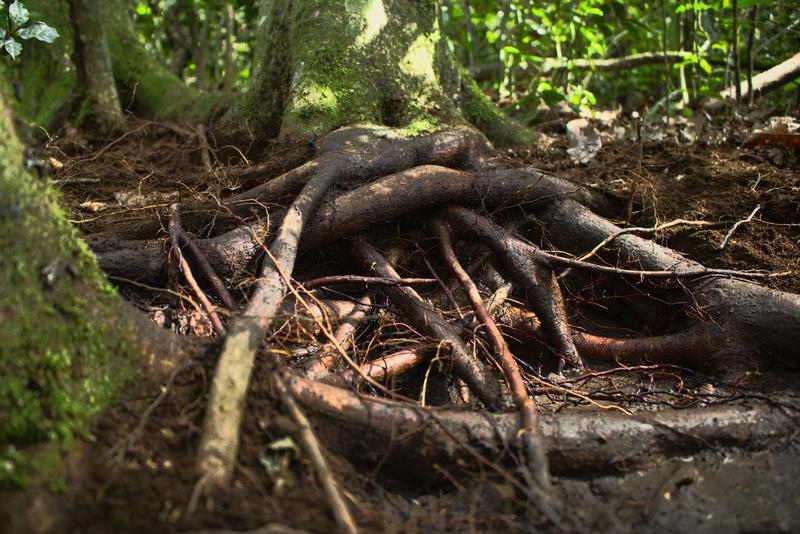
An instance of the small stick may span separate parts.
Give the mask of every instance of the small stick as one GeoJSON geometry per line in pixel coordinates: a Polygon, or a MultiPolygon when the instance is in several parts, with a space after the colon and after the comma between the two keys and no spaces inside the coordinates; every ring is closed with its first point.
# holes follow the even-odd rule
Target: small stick
{"type": "Polygon", "coordinates": [[[734,233],[738,227],[753,220],[754,217],[760,209],[762,205],[758,204],[754,209],[747,218],[739,221],[735,223],[725,236],[719,247],[719,250],[723,250],[734,233]]]}
{"type": "Polygon", "coordinates": [[[209,317],[212,325],[217,333],[221,336],[225,334],[225,329],[220,320],[213,306],[197,283],[192,273],[191,268],[181,252],[179,240],[180,216],[180,209],[179,204],[175,203],[170,206],[170,213],[169,230],[172,247],[172,252],[180,267],[181,272],[200,302],[209,317]]]}
{"type": "Polygon", "coordinates": [[[212,168],[210,157],[210,147],[207,140],[206,131],[204,126],[201,124],[197,126],[197,135],[200,145],[200,151],[201,161],[206,170],[210,171],[212,168]]]}
{"type": "Polygon", "coordinates": [[[300,409],[278,374],[273,374],[273,384],[286,410],[299,426],[298,439],[308,455],[310,460],[316,471],[321,483],[338,525],[341,530],[349,534],[356,534],[359,530],[342,496],[332,473],[322,452],[319,441],[314,433],[308,420],[300,409]]]}
{"type": "Polygon", "coordinates": [[[194,260],[197,262],[209,281],[215,289],[217,294],[226,306],[233,312],[238,312],[238,305],[225,286],[202,251],[183,228],[179,226],[179,235],[180,239],[188,249],[194,260]]]}
{"type": "Polygon", "coordinates": [[[327,276],[314,279],[301,283],[305,288],[310,290],[322,286],[340,284],[349,284],[349,283],[369,285],[396,286],[403,286],[427,284],[435,283],[436,279],[426,278],[409,278],[393,279],[380,277],[376,277],[353,275],[336,275],[332,276],[327,276]]]}

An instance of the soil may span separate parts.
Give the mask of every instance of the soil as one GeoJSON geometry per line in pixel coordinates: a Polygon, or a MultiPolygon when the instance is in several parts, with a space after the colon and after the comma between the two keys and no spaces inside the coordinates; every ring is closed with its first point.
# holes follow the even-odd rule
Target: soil
{"type": "MultiPolygon", "coordinates": [[[[267,528],[259,532],[332,531],[335,524],[315,472],[291,436],[297,425],[282,412],[267,384],[276,351],[260,354],[249,396],[237,473],[230,493],[212,499],[193,495],[197,481],[194,465],[207,392],[218,348],[213,346],[206,358],[181,368],[167,385],[141,383],[131,399],[96,418],[90,439],[76,448],[65,511],[65,529],[83,532],[172,532],[267,528]]],[[[609,192],[633,206],[631,224],[649,227],[679,218],[724,223],[714,227],[679,226],[654,234],[653,239],[711,267],[794,273],[770,282],[781,289],[800,293],[800,168],[796,154],[769,147],[740,148],[735,132],[727,140],[684,144],[668,139],[640,144],[626,139],[606,143],[596,158],[584,166],[571,163],[563,134],[548,135],[532,147],[502,154],[505,165],[530,165],[609,192]],[[719,246],[736,221],[744,220],[758,206],[755,218],[737,227],[722,251],[719,246]]],[[[688,456],[667,458],[644,470],[556,478],[556,493],[573,515],[573,529],[657,532],[788,532],[800,530],[800,436],[798,432],[765,450],[715,449],[688,456]]],[[[46,153],[63,165],[54,174],[72,217],[86,235],[104,231],[123,239],[164,237],[168,204],[179,201],[185,206],[184,223],[196,235],[211,235],[235,224],[236,218],[220,209],[214,218],[194,216],[189,207],[254,185],[235,178],[244,166],[236,151],[222,146],[213,151],[213,170],[203,168],[197,142],[188,126],[139,123],[120,138],[100,140],[83,138],[75,131],[51,143],[46,153]],[[162,230],[154,236],[151,223],[161,216],[162,230]]],[[[328,458],[363,531],[523,531],[536,524],[526,503],[498,473],[472,468],[456,475],[441,469],[421,484],[374,466],[329,454],[328,458]]],[[[768,369],[748,371],[733,382],[668,365],[583,378],[573,384],[592,401],[539,390],[535,399],[543,411],[595,410],[610,404],[634,411],[727,403],[780,402],[788,410],[800,411],[796,374],[768,369]]],[[[186,302],[167,292],[120,283],[122,293],[159,323],[184,335],[212,336],[207,319],[186,302]]],[[[402,325],[384,324],[379,316],[370,321],[374,339],[384,341],[404,330],[402,325]]],[[[297,327],[289,321],[275,328],[273,341],[288,347],[297,327]]],[[[272,147],[263,153],[247,155],[255,161],[278,160],[292,148],[272,147]]],[[[325,274],[325,263],[316,258],[298,266],[303,274],[325,274]]],[[[414,392],[421,378],[412,376],[396,385],[404,392],[414,392]]],[[[190,294],[175,281],[170,290],[190,294]]],[[[594,371],[609,368],[592,362],[594,371]]],[[[625,222],[624,210],[615,219],[625,222]]]]}

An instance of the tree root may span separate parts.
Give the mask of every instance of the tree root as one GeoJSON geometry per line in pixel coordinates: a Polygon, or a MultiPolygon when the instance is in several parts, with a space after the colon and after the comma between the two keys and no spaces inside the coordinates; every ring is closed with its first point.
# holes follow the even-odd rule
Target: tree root
{"type": "MultiPolygon", "coordinates": [[[[247,310],[230,321],[211,390],[197,462],[204,484],[225,485],[231,480],[238,450],[239,426],[255,355],[289,290],[327,337],[326,343],[312,341],[289,351],[310,378],[359,387],[367,383],[390,398],[405,398],[380,384],[432,359],[431,343],[419,345],[419,333],[433,343],[458,377],[490,412],[500,412],[509,403],[494,370],[478,356],[495,354],[518,413],[509,414],[430,409],[362,396],[336,387],[286,374],[277,378],[314,421],[324,444],[342,453],[376,465],[402,451],[401,467],[418,460],[419,474],[435,463],[463,471],[476,462],[505,476],[503,459],[524,457],[536,483],[525,488],[516,477],[506,478],[529,495],[552,522],[558,515],[549,495],[551,474],[623,471],[640,467],[674,453],[684,454],[706,447],[744,446],[761,447],[773,438],[787,435],[798,418],[766,406],[719,407],[648,414],[586,413],[538,414],[529,386],[535,382],[559,389],[537,375],[534,351],[527,351],[524,374],[503,336],[512,333],[524,343],[534,339],[558,358],[560,373],[566,364],[583,369],[586,360],[671,362],[695,368],[715,368],[727,373],[763,361],[797,364],[800,353],[800,296],[772,290],[753,281],[768,281],[772,275],[708,268],[618,227],[590,210],[613,214],[619,206],[605,195],[534,170],[490,168],[484,164],[481,138],[463,130],[407,140],[386,129],[348,128],[331,133],[316,144],[316,158],[223,202],[233,213],[263,212],[262,202],[274,202],[300,191],[286,210],[212,238],[195,240],[191,255],[209,259],[205,272],[221,274],[218,280],[231,286],[265,254],[247,310]],[[654,335],[611,338],[582,323],[581,300],[561,295],[577,279],[612,288],[623,281],[650,297],[647,310],[657,315],[667,308],[675,320],[658,322],[654,335]],[[429,261],[425,236],[416,241],[416,251],[400,262],[400,248],[391,244],[388,260],[362,237],[381,223],[427,220],[432,211],[443,257],[463,289],[475,315],[471,316],[460,293],[449,300],[457,313],[440,311],[446,304],[441,292],[427,299],[408,285],[432,281],[418,278],[423,264],[440,273],[429,261]],[[353,257],[365,276],[333,275],[310,281],[310,287],[346,283],[372,293],[335,311],[306,303],[291,280],[297,256],[354,235],[353,257]],[[362,358],[349,355],[364,349],[354,335],[381,291],[389,300],[386,314],[399,324],[401,314],[417,345],[402,342],[403,351],[362,358]],[[542,240],[583,259],[577,260],[537,247],[486,217],[459,205],[480,207],[481,212],[533,213],[545,232],[542,240]],[[470,253],[479,268],[488,250],[493,262],[484,269],[492,299],[484,301],[480,276],[465,271],[457,257],[470,253]],[[345,319],[334,334],[323,317],[329,313],[345,319]],[[512,304],[514,286],[531,311],[512,304]],[[449,229],[463,240],[457,256],[449,229]],[[321,345],[319,352],[303,361],[300,356],[321,345]],[[351,367],[334,374],[340,358],[351,367]],[[404,279],[396,272],[407,266],[410,276],[404,279]],[[485,336],[492,351],[483,351],[485,336]]],[[[91,243],[108,273],[133,279],[164,280],[166,271],[161,241],[113,243],[99,238],[91,243]]],[[[414,238],[429,226],[415,223],[414,238]]],[[[439,280],[441,287],[456,290],[452,281],[439,280]]],[[[331,264],[344,264],[348,259],[336,257],[331,264]]]]}
{"type": "MultiPolygon", "coordinates": [[[[480,362],[475,359],[461,338],[458,331],[453,328],[437,313],[429,308],[420,296],[410,287],[387,287],[385,291],[393,302],[401,309],[406,317],[418,328],[439,343],[443,343],[449,348],[454,370],[458,375],[484,404],[489,409],[499,409],[499,385],[493,374],[480,362]]],[[[364,268],[374,270],[379,276],[399,279],[400,277],[381,254],[367,243],[362,237],[355,239],[355,253],[364,268]]]]}
{"type": "Polygon", "coordinates": [[[442,254],[467,294],[478,318],[486,329],[495,353],[498,357],[516,406],[520,414],[521,428],[521,437],[525,445],[525,451],[536,488],[531,488],[543,493],[545,498],[550,495],[552,490],[547,459],[542,446],[535,401],[530,397],[515,359],[496,324],[484,304],[477,287],[460,263],[453,249],[449,230],[438,220],[435,225],[440,242],[442,254]]]}
{"type": "MultiPolygon", "coordinates": [[[[432,464],[438,464],[456,470],[465,469],[465,463],[497,463],[519,452],[520,421],[516,414],[489,414],[450,409],[436,410],[361,396],[340,388],[293,376],[285,379],[288,388],[299,403],[305,407],[323,440],[336,452],[368,464],[380,464],[398,469],[392,472],[400,477],[417,478],[430,476],[432,464]]],[[[570,413],[540,416],[540,428],[551,471],[555,474],[584,476],[588,473],[617,473],[628,472],[661,462],[666,457],[677,454],[683,455],[707,448],[741,447],[756,451],[793,434],[800,417],[796,412],[789,414],[778,408],[756,403],[750,407],[722,406],[680,410],[664,410],[654,413],[627,415],[616,412],[570,413]]]]}

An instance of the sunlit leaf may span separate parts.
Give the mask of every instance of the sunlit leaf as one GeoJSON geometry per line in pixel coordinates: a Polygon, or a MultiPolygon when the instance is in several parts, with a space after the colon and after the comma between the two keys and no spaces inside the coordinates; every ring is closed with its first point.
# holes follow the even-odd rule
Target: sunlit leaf
{"type": "Polygon", "coordinates": [[[691,10],[695,11],[699,11],[711,9],[711,5],[701,2],[695,2],[688,4],[682,4],[676,8],[675,13],[682,13],[691,10]]]}
{"type": "Polygon", "coordinates": [[[3,48],[14,60],[18,57],[22,50],[22,44],[18,42],[12,38],[13,39],[6,39],[3,43],[3,48]]]}
{"type": "Polygon", "coordinates": [[[31,38],[48,43],[54,42],[59,36],[59,35],[56,29],[51,27],[43,22],[37,21],[32,24],[28,27],[22,29],[16,34],[21,38],[27,40],[31,39],[31,38]]]}
{"type": "Polygon", "coordinates": [[[12,22],[16,27],[20,26],[29,20],[29,12],[22,3],[18,0],[17,0],[9,6],[9,16],[12,22]]]}

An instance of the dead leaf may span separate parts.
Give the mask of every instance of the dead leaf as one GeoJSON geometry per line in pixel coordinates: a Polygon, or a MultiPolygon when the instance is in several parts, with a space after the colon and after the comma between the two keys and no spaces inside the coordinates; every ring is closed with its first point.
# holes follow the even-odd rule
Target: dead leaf
{"type": "Polygon", "coordinates": [[[585,119],[575,119],[566,124],[567,137],[570,146],[567,150],[568,155],[574,163],[586,164],[594,158],[602,147],[602,143],[600,133],[585,119]]]}

